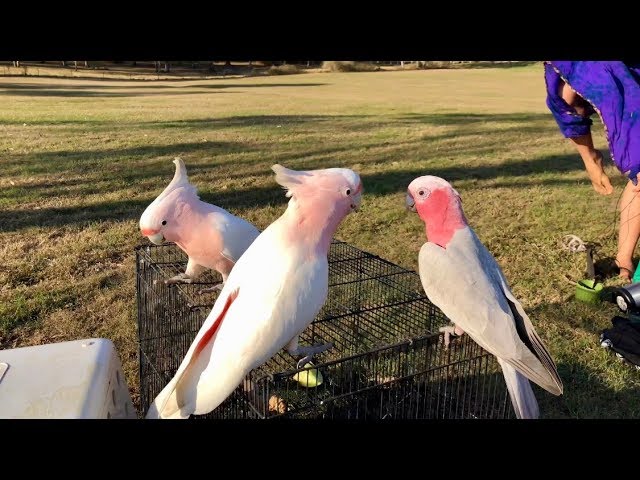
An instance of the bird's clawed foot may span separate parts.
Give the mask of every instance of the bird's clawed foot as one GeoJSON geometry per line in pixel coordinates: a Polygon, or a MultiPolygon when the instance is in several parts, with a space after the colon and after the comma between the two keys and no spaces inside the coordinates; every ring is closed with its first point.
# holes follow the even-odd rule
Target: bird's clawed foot
{"type": "Polygon", "coordinates": [[[302,369],[309,362],[313,359],[313,356],[321,353],[333,347],[333,343],[329,342],[329,343],[310,346],[298,346],[296,350],[290,353],[293,355],[303,355],[303,358],[297,362],[297,369],[302,369]]]}
{"type": "Polygon", "coordinates": [[[165,285],[178,284],[189,284],[193,282],[193,278],[184,273],[175,276],[168,279],[164,280],[165,285]]]}
{"type": "Polygon", "coordinates": [[[444,340],[445,348],[449,349],[449,343],[450,345],[452,336],[454,339],[464,334],[464,331],[460,327],[453,325],[442,327],[438,330],[444,334],[444,340]]]}
{"type": "Polygon", "coordinates": [[[216,284],[211,287],[206,288],[198,290],[198,294],[201,295],[207,293],[211,293],[216,291],[217,290],[222,290],[223,286],[224,286],[224,282],[219,282],[221,283],[216,284]]]}

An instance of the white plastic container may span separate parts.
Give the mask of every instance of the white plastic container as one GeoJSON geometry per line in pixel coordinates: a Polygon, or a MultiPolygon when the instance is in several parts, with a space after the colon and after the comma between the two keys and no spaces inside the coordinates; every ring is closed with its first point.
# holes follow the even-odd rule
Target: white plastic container
{"type": "Polygon", "coordinates": [[[136,412],[133,406],[117,352],[112,342],[108,339],[95,338],[89,339],[5,350],[0,350],[0,418],[54,418],[58,419],[136,418],[136,412]]]}

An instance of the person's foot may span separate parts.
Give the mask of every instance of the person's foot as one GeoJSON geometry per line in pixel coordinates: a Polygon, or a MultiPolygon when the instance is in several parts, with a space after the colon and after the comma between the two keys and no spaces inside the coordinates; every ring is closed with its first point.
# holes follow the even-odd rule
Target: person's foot
{"type": "Polygon", "coordinates": [[[634,267],[632,261],[622,261],[616,258],[615,261],[616,264],[619,269],[619,278],[627,282],[631,282],[634,272],[634,267]]]}
{"type": "Polygon", "coordinates": [[[595,157],[590,161],[584,160],[585,166],[593,187],[596,192],[603,195],[609,195],[614,191],[609,178],[604,171],[603,162],[603,155],[599,150],[595,150],[595,157]]]}

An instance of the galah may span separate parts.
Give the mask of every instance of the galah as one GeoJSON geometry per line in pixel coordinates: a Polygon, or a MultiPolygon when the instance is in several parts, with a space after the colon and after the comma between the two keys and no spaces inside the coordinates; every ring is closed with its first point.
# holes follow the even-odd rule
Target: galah
{"type": "Polygon", "coordinates": [[[358,174],[349,169],[335,168],[307,171],[295,171],[274,164],[276,182],[287,189],[286,197],[290,197],[286,212],[261,233],[235,265],[211,311],[195,338],[175,375],[155,399],[147,414],[147,418],[186,418],[193,414],[206,414],[222,403],[253,369],[263,364],[283,348],[294,357],[303,356],[298,363],[299,369],[315,355],[331,348],[331,344],[302,346],[297,337],[313,320],[326,300],[328,289],[328,251],[335,231],[345,216],[358,208],[361,202],[362,185],[358,174]]]}
{"type": "Polygon", "coordinates": [[[465,332],[484,349],[495,356],[502,368],[507,387],[517,418],[539,418],[539,408],[529,380],[555,395],[563,394],[563,385],[551,356],[520,303],[513,294],[499,265],[468,224],[462,209],[460,195],[446,180],[435,176],[421,176],[410,183],[406,197],[406,208],[418,213],[426,226],[427,242],[421,247],[419,255],[419,275],[427,296],[454,324],[442,328],[445,345],[449,347],[450,337],[461,335],[465,332]]]}
{"type": "MultiPolygon", "coordinates": [[[[196,187],[189,183],[185,164],[179,157],[173,161],[176,167],[173,179],[160,195],[146,208],[140,219],[140,231],[152,242],[159,245],[166,241],[173,242],[188,255],[187,271],[164,281],[167,284],[180,283],[192,283],[208,268],[218,271],[221,275],[224,283],[228,277],[234,265],[259,234],[259,230],[250,223],[217,206],[199,200],[196,187]]],[[[209,289],[202,289],[200,293],[221,288],[221,283],[209,289]]]]}

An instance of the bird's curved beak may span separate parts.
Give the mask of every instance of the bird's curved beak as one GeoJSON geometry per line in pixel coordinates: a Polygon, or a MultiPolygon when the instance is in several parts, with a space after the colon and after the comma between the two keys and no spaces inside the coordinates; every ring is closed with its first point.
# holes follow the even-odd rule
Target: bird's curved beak
{"type": "Polygon", "coordinates": [[[415,202],[413,198],[410,194],[407,194],[406,197],[405,202],[406,200],[406,209],[410,211],[415,213],[417,211],[415,206],[415,202]]]}
{"type": "Polygon", "coordinates": [[[352,210],[358,212],[361,204],[362,199],[361,198],[361,192],[356,193],[358,194],[352,196],[352,201],[351,206],[352,210]]]}
{"type": "Polygon", "coordinates": [[[147,229],[142,229],[141,232],[142,235],[147,237],[151,242],[157,245],[161,245],[163,243],[164,239],[163,234],[160,232],[155,230],[147,229]]]}
{"type": "Polygon", "coordinates": [[[157,233],[152,235],[148,235],[147,238],[153,243],[157,245],[161,245],[164,241],[164,237],[163,237],[162,233],[157,233]]]}

